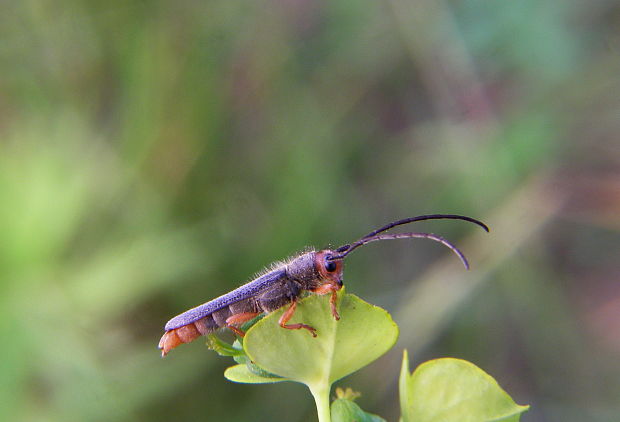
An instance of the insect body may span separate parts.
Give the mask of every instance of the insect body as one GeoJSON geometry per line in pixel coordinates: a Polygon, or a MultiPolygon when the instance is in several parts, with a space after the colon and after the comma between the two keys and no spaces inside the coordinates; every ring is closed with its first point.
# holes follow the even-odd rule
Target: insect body
{"type": "Polygon", "coordinates": [[[441,243],[450,248],[468,269],[468,262],[462,253],[453,245],[443,238],[434,234],[414,232],[389,234],[383,233],[397,226],[423,220],[440,219],[457,219],[475,223],[488,231],[488,227],[483,223],[470,217],[446,214],[435,214],[414,217],[396,221],[375,230],[353,243],[344,245],[336,249],[310,250],[277,265],[262,275],[230,292],[172,318],[165,326],[165,332],[158,345],[163,357],[172,349],[183,343],[188,343],[202,335],[206,335],[220,328],[228,328],[240,336],[245,334],[237,327],[262,313],[268,313],[290,304],[279,320],[279,326],[288,329],[305,329],[316,338],[316,329],[303,323],[288,324],[295,311],[298,299],[304,291],[322,295],[331,294],[330,302],[332,315],[337,321],[339,317],[336,307],[337,292],[342,287],[343,265],[344,258],[356,248],[374,241],[407,238],[427,238],[441,243]]]}

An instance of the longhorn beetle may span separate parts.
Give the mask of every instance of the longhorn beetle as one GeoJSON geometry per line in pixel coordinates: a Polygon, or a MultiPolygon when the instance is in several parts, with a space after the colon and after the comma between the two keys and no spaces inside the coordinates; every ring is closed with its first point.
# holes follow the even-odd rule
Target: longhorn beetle
{"type": "Polygon", "coordinates": [[[488,227],[480,221],[466,216],[446,214],[434,214],[413,217],[395,221],[373,231],[354,242],[335,249],[308,250],[283,262],[277,263],[253,280],[222,296],[187,311],[171,319],[165,326],[165,332],[158,345],[163,357],[171,350],[181,344],[190,342],[202,335],[206,335],[220,328],[228,328],[241,337],[245,334],[237,327],[263,313],[270,313],[290,303],[289,308],[280,316],[279,325],[284,329],[306,329],[313,337],[317,336],[315,328],[302,323],[288,324],[295,311],[299,297],[305,290],[319,295],[330,294],[331,313],[336,320],[340,319],[336,306],[337,292],[343,285],[343,261],[348,254],[359,247],[374,241],[409,238],[427,238],[438,242],[450,248],[460,259],[468,270],[469,266],[466,258],[458,248],[442,237],[431,233],[412,232],[389,234],[383,233],[397,226],[425,220],[440,219],[454,219],[467,221],[478,225],[488,232],[488,227]]]}

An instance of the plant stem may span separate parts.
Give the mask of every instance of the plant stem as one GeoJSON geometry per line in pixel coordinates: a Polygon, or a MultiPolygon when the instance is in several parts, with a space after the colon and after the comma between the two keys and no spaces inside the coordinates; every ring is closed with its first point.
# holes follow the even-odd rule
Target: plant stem
{"type": "Polygon", "coordinates": [[[320,382],[313,385],[309,385],[310,390],[314,398],[316,405],[318,416],[318,422],[331,422],[330,404],[329,395],[330,390],[330,386],[328,382],[320,382]]]}

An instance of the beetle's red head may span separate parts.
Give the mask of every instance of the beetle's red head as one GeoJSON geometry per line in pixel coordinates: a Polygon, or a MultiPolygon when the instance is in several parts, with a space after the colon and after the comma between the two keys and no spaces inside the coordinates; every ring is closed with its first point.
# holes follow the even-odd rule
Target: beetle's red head
{"type": "Polygon", "coordinates": [[[321,278],[326,284],[330,284],[339,289],[341,288],[343,284],[342,280],[343,274],[343,259],[335,260],[331,260],[330,258],[337,253],[333,250],[325,249],[316,253],[315,258],[315,266],[321,278]]]}

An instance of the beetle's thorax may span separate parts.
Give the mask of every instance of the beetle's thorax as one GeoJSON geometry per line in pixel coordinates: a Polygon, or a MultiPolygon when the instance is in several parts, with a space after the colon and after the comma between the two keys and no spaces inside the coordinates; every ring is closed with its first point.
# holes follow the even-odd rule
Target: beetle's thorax
{"type": "Polygon", "coordinates": [[[302,289],[307,290],[313,289],[318,282],[319,274],[315,266],[316,251],[311,251],[302,254],[294,258],[287,264],[286,268],[287,276],[301,285],[302,289]]]}

